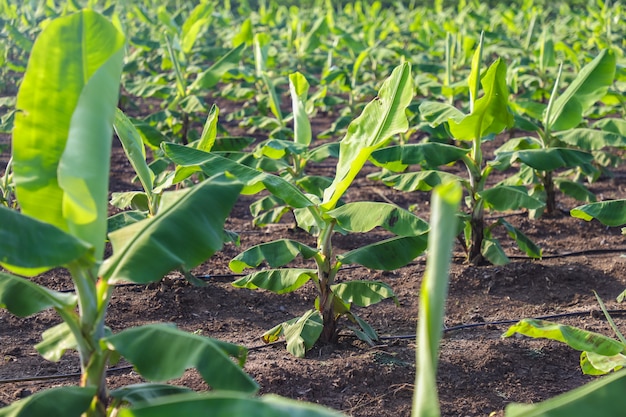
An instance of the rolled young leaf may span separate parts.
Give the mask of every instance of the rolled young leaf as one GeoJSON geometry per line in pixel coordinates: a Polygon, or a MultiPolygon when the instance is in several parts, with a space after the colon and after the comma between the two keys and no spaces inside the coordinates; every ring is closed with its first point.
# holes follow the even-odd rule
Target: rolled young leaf
{"type": "Polygon", "coordinates": [[[584,112],[593,104],[605,95],[609,87],[613,82],[615,74],[616,63],[615,52],[605,49],[591,62],[583,67],[572,83],[568,87],[553,103],[551,111],[544,124],[551,131],[563,131],[577,126],[582,120],[584,112]]]}
{"type": "Polygon", "coordinates": [[[416,356],[416,366],[417,370],[412,413],[412,417],[439,417],[440,413],[436,377],[438,362],[438,350],[442,332],[446,298],[448,292],[449,270],[454,239],[457,232],[457,212],[462,195],[462,189],[458,183],[452,182],[434,189],[431,208],[431,229],[428,242],[429,252],[425,274],[421,285],[416,356]]]}
{"type": "Polygon", "coordinates": [[[508,90],[506,82],[506,65],[501,59],[497,59],[489,68],[481,80],[484,92],[483,96],[475,101],[473,111],[464,117],[460,122],[456,122],[453,118],[449,120],[449,128],[453,137],[458,140],[473,140],[482,138],[489,134],[497,134],[503,131],[505,128],[513,126],[514,122],[513,114],[508,111],[508,90]]]}
{"type": "Polygon", "coordinates": [[[52,21],[39,36],[31,52],[28,68],[17,97],[16,107],[19,111],[16,115],[13,136],[13,165],[17,197],[23,213],[67,231],[94,246],[97,260],[103,256],[107,217],[108,180],[113,118],[117,104],[125,41],[124,36],[105,18],[90,9],[52,21]]]}
{"type": "Polygon", "coordinates": [[[146,154],[144,144],[139,132],[131,122],[120,109],[116,109],[114,124],[115,131],[119,139],[122,144],[129,161],[133,167],[147,195],[150,196],[152,192],[155,176],[146,161],[146,154]]]}
{"type": "Polygon", "coordinates": [[[294,142],[308,146],[311,142],[312,135],[310,122],[306,110],[306,104],[309,87],[309,84],[305,77],[299,72],[294,73],[289,75],[289,88],[292,101],[294,129],[294,142]]]}

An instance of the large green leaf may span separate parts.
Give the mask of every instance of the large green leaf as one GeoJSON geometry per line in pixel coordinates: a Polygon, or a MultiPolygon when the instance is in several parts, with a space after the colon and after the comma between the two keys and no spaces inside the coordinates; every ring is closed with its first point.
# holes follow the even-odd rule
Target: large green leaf
{"type": "Polygon", "coordinates": [[[581,150],[564,148],[546,148],[542,149],[530,149],[511,152],[502,152],[497,155],[497,161],[503,165],[497,169],[506,169],[514,162],[519,161],[537,170],[546,171],[553,171],[560,168],[575,167],[581,167],[586,172],[590,170],[593,159],[593,155],[587,152],[581,150]]]}
{"type": "Polygon", "coordinates": [[[587,151],[599,150],[609,146],[614,147],[621,147],[626,146],[626,135],[621,134],[609,131],[587,128],[577,128],[558,133],[555,135],[560,141],[587,151]]]}
{"type": "Polygon", "coordinates": [[[429,143],[425,143],[391,146],[380,149],[372,153],[371,159],[375,165],[387,168],[392,169],[389,165],[394,166],[390,163],[397,162],[401,163],[401,166],[413,165],[417,164],[427,168],[434,168],[454,162],[462,158],[469,150],[450,145],[434,142],[429,143]]]}
{"type": "Polygon", "coordinates": [[[80,417],[88,408],[96,392],[96,388],[87,388],[69,386],[54,388],[42,391],[26,398],[15,402],[8,406],[0,409],[0,417],[80,417]]]}
{"type": "Polygon", "coordinates": [[[451,120],[459,122],[466,116],[459,110],[453,106],[447,103],[424,100],[419,107],[420,114],[425,120],[429,122],[431,126],[435,127],[451,120]]]}
{"type": "MultiPolygon", "coordinates": [[[[273,194],[277,196],[293,207],[301,208],[314,205],[313,203],[292,184],[280,177],[262,172],[213,153],[208,153],[180,145],[169,143],[163,143],[162,146],[167,156],[176,164],[183,167],[191,167],[198,166],[206,175],[214,175],[226,172],[230,173],[245,185],[248,189],[248,193],[256,193],[265,188],[273,194]]],[[[242,193],[246,193],[245,187],[242,193]]]]}
{"type": "Polygon", "coordinates": [[[395,302],[399,305],[397,298],[391,287],[385,283],[377,281],[372,281],[354,280],[338,284],[332,285],[331,288],[334,294],[345,303],[352,303],[361,307],[367,307],[388,298],[393,298],[395,302]]]}
{"type": "Polygon", "coordinates": [[[102,257],[106,230],[109,162],[114,114],[117,104],[124,49],[124,36],[105,18],[93,11],[86,10],[52,21],[39,36],[31,52],[28,68],[17,96],[15,124],[13,135],[13,164],[16,193],[23,213],[49,223],[78,237],[94,246],[97,260],[102,257]]]}
{"type": "Polygon", "coordinates": [[[304,259],[308,259],[318,254],[317,250],[301,243],[296,241],[285,239],[281,239],[275,241],[254,246],[236,256],[229,264],[229,268],[235,272],[240,272],[247,268],[254,268],[259,266],[263,261],[267,261],[268,265],[273,268],[280,267],[290,262],[300,254],[304,259]]]}
{"type": "Polygon", "coordinates": [[[118,352],[132,364],[142,376],[151,381],[163,381],[180,377],[186,369],[195,368],[209,385],[215,389],[233,390],[242,392],[253,393],[258,390],[258,385],[234,362],[228,357],[231,356],[243,363],[247,355],[247,351],[243,347],[185,332],[170,325],[157,324],[130,328],[104,339],[109,348],[118,352]]]}
{"type": "Polygon", "coordinates": [[[420,171],[391,175],[386,175],[381,179],[386,185],[391,186],[395,189],[406,192],[421,191],[429,191],[438,185],[454,181],[460,181],[460,177],[447,172],[435,170],[420,170],[420,171]]]}
{"type": "Polygon", "coordinates": [[[325,209],[333,209],[341,197],[348,188],[373,151],[383,146],[387,139],[394,135],[405,131],[408,127],[408,122],[405,112],[413,95],[413,91],[410,64],[404,63],[397,67],[390,76],[383,84],[377,97],[366,106],[361,115],[350,123],[347,134],[340,143],[340,153],[335,176],[333,183],[325,190],[322,205],[325,209]]]}
{"type": "Polygon", "coordinates": [[[55,267],[67,265],[71,262],[83,257],[88,257],[91,249],[89,245],[54,226],[0,205],[0,265],[8,270],[21,275],[33,276],[55,267]]]}
{"type": "Polygon", "coordinates": [[[576,350],[592,352],[606,356],[613,356],[623,352],[626,348],[622,343],[603,335],[578,328],[542,320],[530,319],[524,319],[512,326],[503,334],[503,337],[509,337],[516,333],[535,338],[544,338],[561,342],[566,344],[576,350]]]}
{"type": "Polygon", "coordinates": [[[481,80],[484,92],[484,95],[479,99],[475,101],[473,111],[458,122],[453,119],[449,119],[449,128],[452,135],[455,139],[462,140],[473,140],[482,138],[489,134],[498,134],[506,128],[514,125],[514,119],[508,108],[508,89],[506,83],[506,65],[501,59],[497,59],[489,68],[481,80]]]}
{"type": "Polygon", "coordinates": [[[529,195],[525,187],[521,186],[511,186],[499,185],[478,193],[484,200],[487,206],[499,211],[514,210],[521,208],[531,209],[539,209],[546,204],[529,195]]]}
{"type": "Polygon", "coordinates": [[[566,393],[536,404],[509,404],[505,410],[505,417],[577,417],[600,416],[620,416],[626,407],[626,370],[607,376],[589,383],[566,393]]]}
{"type": "Polygon", "coordinates": [[[609,50],[604,50],[592,61],[583,67],[572,83],[568,87],[553,103],[551,110],[544,124],[551,131],[563,131],[577,126],[582,120],[584,112],[592,105],[603,97],[614,80],[616,64],[615,52],[609,50]]]}
{"type": "Polygon", "coordinates": [[[34,314],[49,308],[70,309],[74,308],[77,303],[77,297],[73,294],[55,292],[23,278],[0,272],[0,308],[5,308],[17,316],[24,317],[34,314]]]}
{"type": "Polygon", "coordinates": [[[416,236],[407,236],[397,237],[385,240],[356,249],[337,256],[337,259],[344,264],[358,264],[371,269],[382,270],[393,270],[406,265],[424,252],[427,246],[427,234],[423,234],[416,236]]]}
{"type": "Polygon", "coordinates": [[[612,200],[593,203],[577,207],[571,210],[570,214],[574,217],[589,221],[594,218],[598,220],[602,223],[609,226],[618,226],[626,224],[626,200],[612,200]]]}
{"type": "Polygon", "coordinates": [[[377,202],[353,202],[344,205],[328,212],[326,214],[337,221],[337,223],[342,229],[353,232],[365,233],[379,226],[399,236],[413,236],[427,232],[429,227],[427,223],[412,213],[393,204],[377,202]]]}
{"type": "Polygon", "coordinates": [[[145,283],[159,280],[172,269],[181,268],[187,271],[203,262],[218,250],[222,248],[224,223],[237,199],[241,185],[222,176],[210,178],[191,188],[164,194],[157,216],[134,223],[109,235],[113,248],[114,255],[105,261],[100,270],[100,275],[112,282],[127,281],[145,283]]]}
{"type": "Polygon", "coordinates": [[[121,409],[118,415],[120,417],[169,417],[177,415],[186,416],[193,416],[206,415],[210,413],[211,417],[228,417],[239,416],[262,417],[338,417],[343,416],[339,412],[314,404],[291,400],[276,396],[268,395],[258,398],[230,392],[217,392],[199,395],[194,393],[167,397],[149,404],[142,405],[128,409],[121,409]]]}
{"type": "Polygon", "coordinates": [[[320,336],[323,329],[323,320],[321,314],[316,310],[308,310],[306,313],[294,320],[291,320],[282,324],[283,331],[287,344],[286,349],[296,357],[304,357],[307,350],[311,349],[320,336]]]}
{"type": "Polygon", "coordinates": [[[264,270],[247,275],[233,282],[232,285],[239,288],[255,289],[260,288],[265,289],[280,294],[292,292],[301,287],[312,278],[316,277],[315,271],[311,269],[273,269],[269,270],[264,270]]]}

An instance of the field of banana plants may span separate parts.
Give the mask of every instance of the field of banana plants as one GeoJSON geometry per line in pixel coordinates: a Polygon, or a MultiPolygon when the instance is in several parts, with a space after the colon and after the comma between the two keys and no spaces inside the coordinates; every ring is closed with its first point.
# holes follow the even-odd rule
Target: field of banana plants
{"type": "Polygon", "coordinates": [[[140,0],[0,0],[0,416],[295,416],[562,416],[621,415],[626,407],[626,320],[626,245],[621,227],[626,225],[626,35],[624,6],[618,1],[547,2],[418,1],[140,0]]]}

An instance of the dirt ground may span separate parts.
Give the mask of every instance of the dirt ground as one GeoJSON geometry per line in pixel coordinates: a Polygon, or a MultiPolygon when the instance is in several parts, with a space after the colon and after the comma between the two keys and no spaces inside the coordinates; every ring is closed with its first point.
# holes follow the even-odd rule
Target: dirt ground
{"type": "MultiPolygon", "coordinates": [[[[441,346],[438,386],[443,416],[502,416],[504,407],[511,402],[537,402],[584,384],[594,378],[581,375],[577,352],[555,342],[517,338],[501,339],[508,325],[490,323],[563,313],[577,313],[558,321],[611,335],[610,329],[602,317],[592,291],[596,290],[610,309],[622,309],[614,298],[626,288],[626,245],[619,229],[572,218],[566,213],[578,203],[560,196],[559,205],[562,211],[553,216],[530,221],[525,213],[507,213],[507,221],[517,226],[545,250],[543,260],[527,260],[502,233],[504,250],[515,258],[507,266],[470,266],[465,263],[460,246],[455,249],[445,323],[447,328],[441,346]],[[477,326],[454,329],[469,323],[477,326]]],[[[376,279],[388,283],[399,297],[399,308],[389,301],[358,311],[383,337],[374,348],[346,334],[337,344],[315,347],[302,360],[289,355],[282,343],[264,347],[259,337],[265,330],[312,307],[314,298],[312,288],[306,286],[293,294],[277,295],[268,292],[237,289],[229,284],[234,278],[227,265],[230,259],[249,246],[283,237],[314,243],[306,233],[294,227],[288,215],[280,224],[259,228],[252,227],[248,207],[254,197],[241,197],[226,226],[240,234],[242,247],[230,245],[194,271],[197,276],[211,276],[204,287],[192,287],[177,273],[170,274],[157,284],[121,286],[115,290],[107,322],[113,331],[153,322],[171,322],[186,330],[251,347],[245,370],[260,383],[262,393],[273,393],[300,400],[324,404],[355,417],[410,416],[415,372],[415,336],[419,288],[425,267],[425,256],[394,272],[380,272],[359,268],[342,271],[340,279],[376,279]]],[[[5,405],[34,392],[60,385],[77,384],[79,367],[76,355],[68,354],[55,364],[39,357],[32,346],[40,340],[40,333],[59,321],[52,311],[21,320],[0,309],[0,405],[5,405]]],[[[428,219],[428,193],[402,194],[364,177],[375,169],[368,165],[348,193],[345,200],[391,201],[405,208],[417,203],[419,215],[428,219]]],[[[111,192],[138,189],[131,181],[134,174],[119,145],[115,143],[112,158],[111,192]]],[[[624,198],[626,170],[619,168],[612,179],[603,179],[590,186],[600,199],[624,198]]],[[[382,232],[364,235],[336,236],[333,243],[340,253],[384,237],[382,232]]],[[[71,282],[64,270],[55,270],[35,279],[53,289],[71,289],[71,282]]],[[[108,381],[110,388],[142,381],[138,374],[127,367],[109,372],[108,381]]],[[[174,382],[199,390],[208,389],[196,371],[189,371],[174,382]]],[[[311,168],[311,172],[333,174],[333,160],[311,168]]],[[[614,314],[618,326],[625,326],[620,313],[614,314]]]]}

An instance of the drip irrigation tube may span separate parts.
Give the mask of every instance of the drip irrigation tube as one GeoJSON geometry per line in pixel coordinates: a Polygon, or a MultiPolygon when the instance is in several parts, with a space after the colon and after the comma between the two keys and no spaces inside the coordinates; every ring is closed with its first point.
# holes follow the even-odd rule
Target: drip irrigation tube
{"type": "MultiPolygon", "coordinates": [[[[81,373],[73,373],[53,375],[15,378],[0,380],[0,385],[4,384],[26,382],[31,382],[62,379],[80,377],[81,373]]],[[[444,333],[463,330],[467,329],[492,325],[512,324],[521,320],[517,319],[515,320],[504,320],[488,322],[473,323],[465,324],[443,328],[444,333]]],[[[557,314],[534,317],[534,319],[543,320],[548,320],[568,317],[583,316],[593,314],[597,312],[602,313],[597,310],[583,311],[557,314]]],[[[408,334],[410,335],[380,336],[379,340],[403,340],[416,338],[416,334],[408,334]]],[[[284,344],[284,340],[272,343],[253,346],[247,348],[249,352],[259,350],[280,344],[284,344]]],[[[133,365],[127,365],[108,369],[107,373],[123,371],[132,369],[133,365]]],[[[608,310],[608,314],[617,315],[626,314],[626,309],[619,309],[615,310],[608,310]]]]}

